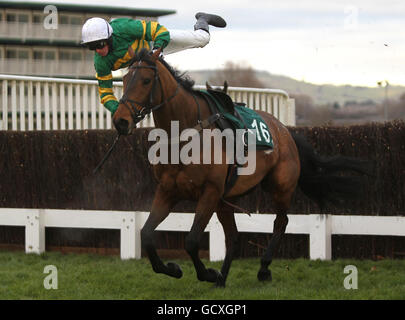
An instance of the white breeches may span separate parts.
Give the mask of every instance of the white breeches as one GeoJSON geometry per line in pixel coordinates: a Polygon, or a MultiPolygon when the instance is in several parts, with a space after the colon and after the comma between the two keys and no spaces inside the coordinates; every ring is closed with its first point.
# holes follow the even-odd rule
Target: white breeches
{"type": "Polygon", "coordinates": [[[177,30],[170,30],[170,41],[167,47],[163,50],[163,54],[169,54],[188,49],[193,48],[201,48],[205,46],[209,43],[210,39],[210,34],[201,29],[193,31],[177,30]]]}

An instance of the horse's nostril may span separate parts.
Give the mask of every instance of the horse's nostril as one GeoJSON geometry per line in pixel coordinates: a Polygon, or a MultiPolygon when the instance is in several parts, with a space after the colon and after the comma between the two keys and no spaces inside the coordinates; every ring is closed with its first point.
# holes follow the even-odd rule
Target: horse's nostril
{"type": "Polygon", "coordinates": [[[116,121],[114,121],[114,124],[117,130],[120,134],[127,134],[128,132],[128,125],[129,125],[128,121],[122,118],[120,118],[116,121]]]}

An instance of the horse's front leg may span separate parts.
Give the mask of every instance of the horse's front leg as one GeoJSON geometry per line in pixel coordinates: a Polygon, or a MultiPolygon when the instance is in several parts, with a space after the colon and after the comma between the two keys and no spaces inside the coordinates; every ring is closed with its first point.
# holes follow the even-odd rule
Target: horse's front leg
{"type": "Polygon", "coordinates": [[[177,264],[173,263],[164,264],[158,255],[156,249],[154,242],[154,233],[156,228],[168,215],[172,207],[176,204],[176,200],[170,195],[158,186],[152,205],[152,208],[149,216],[144,226],[141,231],[141,241],[142,245],[146,251],[149,259],[152,265],[153,270],[157,273],[163,273],[172,277],[178,278],[182,278],[182,272],[180,268],[177,264]]]}
{"type": "Polygon", "coordinates": [[[219,191],[213,186],[209,185],[208,184],[198,202],[194,220],[190,232],[186,237],[185,248],[187,252],[190,256],[196,269],[197,277],[200,281],[217,282],[223,283],[221,273],[213,269],[207,269],[199,257],[199,251],[200,243],[203,233],[219,202],[219,191]]]}

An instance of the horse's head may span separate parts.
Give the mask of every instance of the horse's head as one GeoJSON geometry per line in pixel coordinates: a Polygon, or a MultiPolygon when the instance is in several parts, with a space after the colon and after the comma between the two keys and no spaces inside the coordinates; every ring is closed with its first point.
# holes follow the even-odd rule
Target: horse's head
{"type": "Polygon", "coordinates": [[[160,49],[150,55],[145,48],[135,57],[134,52],[130,46],[129,52],[132,58],[132,62],[127,73],[123,78],[124,92],[122,98],[120,99],[118,108],[114,114],[113,119],[114,125],[119,133],[125,135],[130,134],[135,127],[137,123],[141,121],[145,116],[157,108],[160,104],[162,99],[161,94],[158,68],[156,63],[160,53],[160,49]]]}

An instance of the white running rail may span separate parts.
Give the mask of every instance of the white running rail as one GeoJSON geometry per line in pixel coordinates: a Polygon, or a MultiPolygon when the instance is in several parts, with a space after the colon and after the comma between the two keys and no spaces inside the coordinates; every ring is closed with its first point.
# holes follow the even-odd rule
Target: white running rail
{"type": "MultiPolygon", "coordinates": [[[[122,259],[141,259],[141,240],[140,231],[150,213],[144,212],[108,211],[73,210],[0,208],[0,225],[11,226],[25,226],[25,252],[30,253],[41,253],[45,251],[45,227],[74,228],[90,228],[117,229],[121,230],[120,254],[122,259]]],[[[286,230],[286,234],[309,234],[310,252],[310,259],[330,260],[332,256],[332,234],[405,236],[405,216],[357,216],[312,214],[310,215],[289,215],[289,223],[286,230]]],[[[236,223],[239,232],[272,233],[275,214],[253,214],[249,216],[245,214],[236,214],[236,223]]],[[[214,214],[205,230],[209,235],[209,255],[211,261],[219,261],[224,259],[226,253],[224,232],[220,223],[214,214]]],[[[188,232],[193,224],[194,214],[186,213],[172,213],[157,227],[158,231],[175,231],[188,232]]]]}
{"type": "MultiPolygon", "coordinates": [[[[97,81],[93,80],[85,80],[7,75],[0,75],[0,130],[38,130],[111,129],[111,113],[100,104],[97,81]]],[[[250,107],[271,113],[286,125],[295,126],[295,107],[294,100],[289,98],[288,94],[282,90],[229,87],[228,92],[235,102],[244,102],[250,107]]],[[[114,92],[117,97],[121,97],[123,88],[122,82],[114,82],[114,92]]],[[[151,115],[140,123],[141,128],[154,126],[151,115]]],[[[206,87],[200,86],[195,86],[196,89],[201,89],[206,87]]]]}

